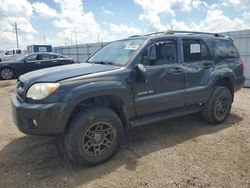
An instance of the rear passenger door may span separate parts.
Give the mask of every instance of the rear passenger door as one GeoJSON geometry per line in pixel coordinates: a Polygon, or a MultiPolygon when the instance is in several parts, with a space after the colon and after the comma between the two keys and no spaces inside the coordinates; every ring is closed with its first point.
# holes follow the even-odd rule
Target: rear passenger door
{"type": "Polygon", "coordinates": [[[52,60],[53,66],[57,66],[66,64],[60,55],[54,54],[52,55],[50,56],[52,56],[52,60]]]}
{"type": "Polygon", "coordinates": [[[52,57],[51,54],[47,54],[46,53],[38,55],[40,56],[41,62],[40,61],[41,65],[40,68],[48,68],[54,66],[55,66],[56,63],[53,63],[52,57]]]}
{"type": "Polygon", "coordinates": [[[211,56],[206,45],[204,41],[200,39],[195,39],[183,38],[182,40],[183,54],[183,65],[185,73],[185,105],[189,105],[194,104],[201,102],[206,98],[209,73],[213,70],[214,66],[214,62],[212,61],[211,56]]]}

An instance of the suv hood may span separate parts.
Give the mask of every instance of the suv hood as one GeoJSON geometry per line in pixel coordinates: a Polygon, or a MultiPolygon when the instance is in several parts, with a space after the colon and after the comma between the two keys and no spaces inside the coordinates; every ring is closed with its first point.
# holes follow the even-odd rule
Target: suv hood
{"type": "Polygon", "coordinates": [[[27,85],[37,82],[55,82],[66,79],[78,76],[80,76],[94,73],[107,71],[112,70],[120,68],[119,67],[111,65],[89,64],[91,63],[84,63],[80,64],[77,64],[60,66],[49,68],[42,69],[35,71],[30,72],[20,76],[19,80],[23,82],[27,85]]]}

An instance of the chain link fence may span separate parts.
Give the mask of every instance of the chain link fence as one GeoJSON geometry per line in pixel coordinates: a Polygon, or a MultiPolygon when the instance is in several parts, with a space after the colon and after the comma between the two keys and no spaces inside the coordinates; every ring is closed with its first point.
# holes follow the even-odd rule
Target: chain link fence
{"type": "Polygon", "coordinates": [[[75,45],[67,46],[61,46],[55,47],[53,48],[53,52],[62,54],[72,58],[78,63],[82,63],[89,59],[90,56],[102,47],[108,43],[100,42],[98,43],[92,43],[75,45]]]}

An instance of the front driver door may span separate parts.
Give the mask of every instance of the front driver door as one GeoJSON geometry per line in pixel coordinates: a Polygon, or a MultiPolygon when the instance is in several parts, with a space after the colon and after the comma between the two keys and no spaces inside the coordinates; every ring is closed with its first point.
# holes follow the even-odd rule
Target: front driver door
{"type": "Polygon", "coordinates": [[[140,81],[135,82],[134,87],[134,93],[136,109],[138,115],[144,115],[157,112],[176,108],[184,106],[184,73],[182,64],[178,63],[177,53],[177,49],[176,40],[166,40],[154,43],[145,50],[146,53],[143,52],[142,60],[146,69],[145,78],[144,82],[140,81]],[[148,57],[145,58],[145,53],[148,57]]]}

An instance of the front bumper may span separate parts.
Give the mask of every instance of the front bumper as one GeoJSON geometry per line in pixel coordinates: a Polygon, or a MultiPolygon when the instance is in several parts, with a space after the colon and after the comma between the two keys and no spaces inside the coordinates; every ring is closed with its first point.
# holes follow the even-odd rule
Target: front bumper
{"type": "Polygon", "coordinates": [[[57,103],[42,104],[26,103],[21,103],[17,98],[16,93],[12,93],[11,98],[11,111],[13,119],[16,125],[20,131],[26,134],[37,135],[54,135],[63,134],[66,126],[66,124],[71,112],[70,104],[69,102],[57,103]],[[34,125],[34,119],[36,122],[34,125]]]}

